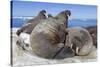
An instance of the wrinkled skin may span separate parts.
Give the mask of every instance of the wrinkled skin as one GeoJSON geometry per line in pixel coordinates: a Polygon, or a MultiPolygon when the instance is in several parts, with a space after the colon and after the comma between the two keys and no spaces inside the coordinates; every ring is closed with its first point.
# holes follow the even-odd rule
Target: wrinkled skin
{"type": "Polygon", "coordinates": [[[64,34],[68,33],[66,29],[66,25],[65,25],[68,19],[68,15],[70,15],[70,11],[68,10],[64,11],[63,11],[56,16],[55,18],[51,17],[50,17],[46,19],[41,21],[42,22],[38,24],[33,30],[30,37],[30,44],[32,48],[33,54],[34,52],[37,56],[42,57],[48,59],[63,59],[65,58],[74,56],[74,52],[69,48],[65,48],[63,43],[65,38],[63,34],[64,34]]]}

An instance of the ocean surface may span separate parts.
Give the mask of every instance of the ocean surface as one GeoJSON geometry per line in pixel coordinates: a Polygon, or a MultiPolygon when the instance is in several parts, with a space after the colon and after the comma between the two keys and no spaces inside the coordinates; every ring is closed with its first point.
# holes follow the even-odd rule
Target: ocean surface
{"type": "MultiPolygon", "coordinates": [[[[95,19],[83,19],[85,20],[81,19],[73,19],[68,21],[68,26],[71,27],[79,26],[83,27],[96,26],[97,24],[97,20],[95,19]]],[[[24,25],[22,24],[25,24],[29,19],[30,21],[30,18],[24,17],[18,17],[14,18],[11,18],[12,22],[11,20],[11,28],[18,28],[22,26],[24,25]]]]}

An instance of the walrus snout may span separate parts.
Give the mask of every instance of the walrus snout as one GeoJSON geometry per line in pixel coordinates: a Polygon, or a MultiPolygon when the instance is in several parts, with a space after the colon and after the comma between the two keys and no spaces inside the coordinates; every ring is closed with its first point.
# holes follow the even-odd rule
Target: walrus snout
{"type": "Polygon", "coordinates": [[[65,10],[61,12],[61,14],[65,14],[66,16],[70,16],[71,15],[71,11],[69,10],[65,10]]]}
{"type": "Polygon", "coordinates": [[[71,11],[70,10],[66,10],[66,15],[71,16],[71,11]]]}
{"type": "Polygon", "coordinates": [[[67,17],[71,16],[71,11],[69,10],[65,10],[61,12],[57,15],[60,16],[62,16],[66,18],[69,18],[67,17]]]}

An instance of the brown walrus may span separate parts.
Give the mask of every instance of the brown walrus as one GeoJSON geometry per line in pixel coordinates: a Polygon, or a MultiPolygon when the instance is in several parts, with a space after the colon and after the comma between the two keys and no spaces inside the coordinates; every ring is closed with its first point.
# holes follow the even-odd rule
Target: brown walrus
{"type": "Polygon", "coordinates": [[[93,44],[97,49],[97,26],[91,26],[86,28],[89,32],[91,35],[93,39],[93,44]]]}
{"type": "Polygon", "coordinates": [[[41,21],[39,20],[46,19],[45,13],[47,12],[45,10],[41,10],[38,15],[34,18],[28,21],[24,26],[19,29],[16,33],[19,37],[20,33],[24,32],[30,34],[35,26],[41,21]]]}
{"type": "Polygon", "coordinates": [[[46,19],[46,15],[44,14],[46,14],[46,10],[41,10],[38,15],[34,18],[28,21],[27,23],[34,23],[41,19],[46,19]]]}
{"type": "Polygon", "coordinates": [[[92,38],[90,34],[85,28],[77,27],[72,27],[74,28],[70,28],[68,29],[68,33],[67,38],[68,36],[71,44],[72,45],[67,44],[67,41],[66,44],[67,45],[73,49],[77,55],[83,56],[84,55],[88,55],[91,51],[93,47],[93,42],[92,38]]]}
{"type": "Polygon", "coordinates": [[[23,50],[27,50],[28,49],[25,49],[29,47],[29,43],[25,43],[25,39],[28,39],[30,37],[25,37],[25,38],[24,40],[22,36],[29,35],[27,34],[31,35],[30,34],[34,28],[38,23],[41,23],[39,22],[43,19],[46,19],[45,13],[47,12],[45,10],[41,10],[38,15],[34,18],[30,20],[24,25],[22,25],[24,26],[20,28],[16,33],[19,37],[19,40],[15,43],[23,49],[23,50]]]}
{"type": "Polygon", "coordinates": [[[49,59],[63,59],[67,57],[70,57],[75,54],[73,52],[69,47],[68,49],[63,46],[65,45],[61,42],[64,40],[65,37],[61,34],[65,34],[67,33],[66,26],[67,25],[65,25],[68,20],[68,16],[70,16],[71,12],[68,10],[64,10],[66,11],[63,11],[56,16],[55,18],[51,17],[50,17],[46,19],[41,21],[42,22],[38,24],[33,30],[30,36],[30,44],[32,48],[33,53],[34,53],[38,56],[49,59]]]}
{"type": "Polygon", "coordinates": [[[50,14],[48,14],[48,18],[50,17],[54,17],[50,14]]]}

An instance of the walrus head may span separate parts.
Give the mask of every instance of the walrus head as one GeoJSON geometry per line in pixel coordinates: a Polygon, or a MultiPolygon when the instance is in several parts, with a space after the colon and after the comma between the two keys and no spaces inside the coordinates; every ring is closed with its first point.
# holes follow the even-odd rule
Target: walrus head
{"type": "Polygon", "coordinates": [[[66,11],[62,11],[60,14],[67,18],[69,18],[67,17],[71,15],[71,11],[69,10],[64,10],[66,11]]]}
{"type": "Polygon", "coordinates": [[[59,19],[63,21],[66,22],[68,21],[65,21],[69,19],[67,18],[71,15],[71,11],[69,10],[65,10],[61,12],[54,18],[59,19]]]}
{"type": "Polygon", "coordinates": [[[38,18],[41,19],[46,19],[47,18],[46,15],[46,10],[41,10],[38,15],[38,18]]]}
{"type": "Polygon", "coordinates": [[[41,10],[40,12],[41,14],[45,14],[46,12],[46,10],[41,10]]]}
{"type": "Polygon", "coordinates": [[[50,17],[54,17],[50,14],[48,14],[48,18],[50,17]]]}

